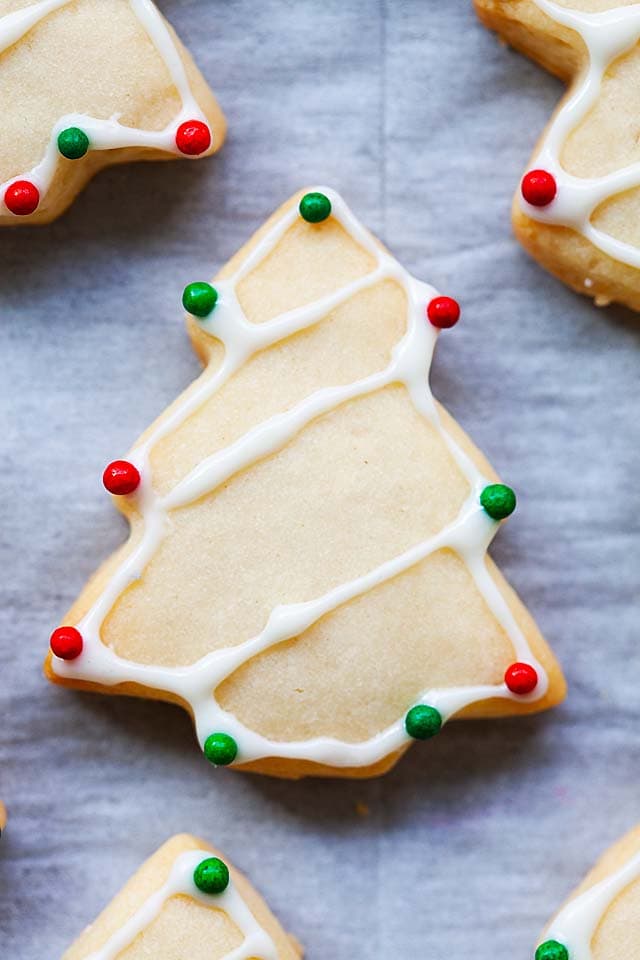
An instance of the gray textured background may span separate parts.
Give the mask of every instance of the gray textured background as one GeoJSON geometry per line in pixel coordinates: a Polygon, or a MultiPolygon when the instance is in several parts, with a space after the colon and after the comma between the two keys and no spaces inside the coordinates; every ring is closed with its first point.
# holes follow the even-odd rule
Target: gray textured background
{"type": "Polygon", "coordinates": [[[637,620],[640,326],[621,309],[595,310],[531,263],[511,237],[508,220],[510,194],[561,87],[479,27],[466,0],[160,0],[220,98],[230,123],[230,139],[219,157],[205,162],[128,166],[99,175],[56,225],[0,234],[2,400],[0,791],[12,813],[0,854],[0,953],[9,960],[54,960],[145,857],[173,832],[187,829],[214,840],[247,871],[281,919],[306,945],[309,959],[529,957],[540,927],[601,849],[638,820],[637,786],[640,665],[637,620]],[[280,782],[213,771],[199,755],[187,716],[176,708],[148,702],[69,693],[46,685],[40,667],[48,636],[93,569],[126,533],[100,486],[100,473],[199,371],[180,320],[183,283],[212,273],[288,194],[314,180],[334,185],[411,271],[461,299],[465,322],[441,340],[434,372],[435,390],[520,495],[520,510],[496,542],[494,555],[530,606],[566,668],[572,694],[563,708],[538,718],[452,724],[436,742],[414,748],[392,775],[374,782],[280,782]]]}

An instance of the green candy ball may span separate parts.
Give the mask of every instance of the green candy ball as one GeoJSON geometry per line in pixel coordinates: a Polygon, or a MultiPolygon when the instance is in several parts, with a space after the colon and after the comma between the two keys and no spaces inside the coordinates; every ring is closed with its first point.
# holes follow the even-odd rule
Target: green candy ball
{"type": "Polygon", "coordinates": [[[58,136],[57,142],[59,151],[66,159],[75,160],[82,158],[88,151],[90,146],[90,142],[86,133],[78,127],[71,127],[62,131],[58,136]]]}
{"type": "Polygon", "coordinates": [[[299,205],[299,211],[302,218],[309,223],[318,223],[324,221],[330,216],[332,208],[331,202],[327,196],[318,192],[312,192],[303,196],[299,205]]]}
{"type": "Polygon", "coordinates": [[[231,764],[236,758],[238,751],[237,743],[232,736],[219,732],[208,736],[204,745],[204,751],[205,755],[210,762],[217,766],[225,766],[231,764]]]}
{"type": "Polygon", "coordinates": [[[410,709],[405,718],[405,728],[409,736],[415,739],[422,740],[427,740],[438,734],[442,726],[442,717],[440,713],[436,708],[426,705],[417,705],[410,709]]]}
{"type": "Polygon", "coordinates": [[[206,282],[195,282],[188,285],[184,290],[182,300],[183,305],[186,311],[190,314],[200,318],[205,318],[210,315],[216,305],[218,298],[217,290],[213,286],[206,282]]]}
{"type": "Polygon", "coordinates": [[[482,506],[489,516],[496,520],[501,520],[512,514],[516,506],[516,496],[513,490],[509,487],[503,484],[493,484],[484,488],[481,495],[480,500],[482,506]]]}
{"type": "Polygon", "coordinates": [[[209,894],[220,894],[227,888],[230,878],[228,868],[224,862],[215,856],[204,860],[199,863],[194,872],[193,877],[194,882],[197,888],[204,893],[209,894]]]}
{"type": "Polygon", "coordinates": [[[569,954],[567,948],[556,940],[549,940],[538,946],[535,955],[535,960],[569,960],[569,954]]]}

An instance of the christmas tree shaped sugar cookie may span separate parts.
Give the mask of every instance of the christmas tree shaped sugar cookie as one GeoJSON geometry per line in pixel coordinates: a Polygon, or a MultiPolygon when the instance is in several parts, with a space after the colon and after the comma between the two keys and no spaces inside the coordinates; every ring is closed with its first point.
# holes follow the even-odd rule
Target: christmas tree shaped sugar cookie
{"type": "Polygon", "coordinates": [[[638,137],[640,66],[640,5],[628,0],[474,0],[480,19],[510,44],[571,84],[538,144],[513,203],[513,220],[517,237],[536,260],[579,292],[593,297],[600,306],[614,300],[640,311],[640,141],[638,137]]]}
{"type": "Polygon", "coordinates": [[[565,904],[546,930],[535,953],[535,960],[633,960],[640,958],[640,826],[613,846],[603,857],[565,904]]]}
{"type": "Polygon", "coordinates": [[[50,221],[61,213],[95,172],[108,165],[133,160],[207,156],[217,150],[224,140],[225,121],[214,97],[179,39],[151,0],[1,0],[0,13],[0,225],[50,221]]]}
{"type": "Polygon", "coordinates": [[[189,835],[180,835],[169,840],[143,865],[102,913],[64,954],[63,960],[168,960],[299,960],[301,953],[294,941],[286,935],[262,899],[243,876],[232,868],[207,844],[189,835]]]}
{"type": "Polygon", "coordinates": [[[429,739],[452,716],[492,716],[541,710],[561,700],[565,685],[556,662],[525,609],[485,553],[502,520],[514,510],[515,497],[430,393],[427,377],[439,329],[453,326],[460,312],[456,302],[413,278],[369,234],[334,192],[324,189],[293,197],[230,262],[212,285],[196,280],[183,292],[193,344],[206,365],[204,373],[141,438],[128,456],[107,466],[104,483],[131,524],[131,540],[101,568],[53,634],[45,671],[52,681],[76,687],[166,699],[184,705],[193,715],[199,744],[210,761],[290,777],[308,774],[367,776],[387,770],[414,739],[429,739]]]}

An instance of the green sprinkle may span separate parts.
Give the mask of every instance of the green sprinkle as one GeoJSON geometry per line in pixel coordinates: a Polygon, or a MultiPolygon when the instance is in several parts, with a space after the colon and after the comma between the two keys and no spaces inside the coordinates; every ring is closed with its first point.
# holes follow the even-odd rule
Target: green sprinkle
{"type": "Polygon", "coordinates": [[[234,762],[238,752],[237,744],[233,737],[225,733],[217,732],[208,736],[204,745],[204,751],[205,755],[210,762],[217,766],[225,766],[234,762]]]}
{"type": "Polygon", "coordinates": [[[442,717],[440,713],[436,708],[426,705],[419,704],[410,709],[405,718],[405,727],[409,736],[415,739],[422,740],[426,740],[431,738],[438,734],[442,726],[442,717]]]}
{"type": "Polygon", "coordinates": [[[496,520],[502,520],[512,514],[516,506],[516,496],[513,490],[509,487],[503,484],[493,484],[484,488],[481,495],[480,500],[482,506],[489,515],[491,517],[496,520]]]}
{"type": "Polygon", "coordinates": [[[327,196],[318,192],[312,192],[303,196],[299,205],[299,211],[302,218],[309,223],[318,223],[324,221],[330,216],[332,208],[331,202],[327,196]]]}
{"type": "Polygon", "coordinates": [[[569,954],[567,948],[556,940],[549,940],[538,946],[535,955],[535,960],[569,960],[569,954]]]}
{"type": "Polygon", "coordinates": [[[230,880],[228,867],[223,861],[215,857],[211,857],[200,862],[196,868],[193,875],[193,879],[196,886],[199,890],[207,894],[220,894],[227,888],[230,880]]]}
{"type": "Polygon", "coordinates": [[[90,142],[86,133],[81,129],[77,127],[70,127],[62,131],[58,136],[57,143],[60,154],[70,160],[76,160],[82,158],[88,151],[90,146],[90,142]]]}
{"type": "Polygon", "coordinates": [[[206,282],[195,282],[188,285],[184,290],[182,300],[183,305],[186,311],[190,314],[200,318],[205,318],[210,315],[216,305],[218,298],[217,290],[213,286],[206,282]]]}

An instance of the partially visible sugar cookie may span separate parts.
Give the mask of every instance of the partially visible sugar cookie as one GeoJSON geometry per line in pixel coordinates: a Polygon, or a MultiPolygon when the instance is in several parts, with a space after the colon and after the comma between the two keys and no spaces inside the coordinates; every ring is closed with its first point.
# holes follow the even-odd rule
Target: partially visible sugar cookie
{"type": "Polygon", "coordinates": [[[640,826],[611,847],[568,900],[546,929],[535,954],[536,960],[625,960],[637,960],[640,956],[640,826]]]}
{"type": "Polygon", "coordinates": [[[224,140],[225,121],[215,98],[182,43],[151,0],[0,0],[0,225],[49,222],[60,214],[95,172],[109,165],[133,160],[204,157],[218,150],[224,140]]]}
{"type": "Polygon", "coordinates": [[[99,570],[52,637],[45,673],[54,682],[74,687],[164,699],[184,705],[194,717],[199,744],[211,762],[292,778],[307,774],[369,777],[389,769],[413,741],[430,739],[451,716],[480,717],[537,712],[561,701],[565,687],[559,667],[527,611],[485,553],[501,522],[515,509],[515,496],[430,393],[427,376],[439,331],[456,324],[458,303],[414,278],[368,233],[337,194],[323,187],[291,198],[223,269],[214,284],[195,282],[184,291],[190,336],[207,369],[142,437],[127,457],[108,465],[103,481],[132,526],[130,541],[99,570]]]}
{"type": "Polygon", "coordinates": [[[7,818],[6,809],[3,803],[0,800],[0,835],[6,826],[7,818]]]}
{"type": "Polygon", "coordinates": [[[203,841],[189,835],[179,835],[166,842],[136,873],[99,916],[64,954],[63,960],[179,960],[300,960],[302,954],[296,943],[283,930],[265,903],[245,877],[228,864],[224,857],[203,841]]]}
{"type": "Polygon", "coordinates": [[[599,306],[615,300],[640,311],[640,139],[638,135],[637,92],[640,81],[640,6],[632,0],[474,0],[480,19],[507,42],[571,84],[537,146],[513,202],[513,222],[517,236],[532,256],[575,290],[594,298],[599,306]]]}

